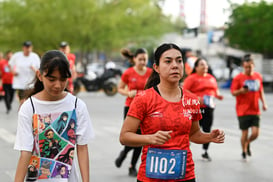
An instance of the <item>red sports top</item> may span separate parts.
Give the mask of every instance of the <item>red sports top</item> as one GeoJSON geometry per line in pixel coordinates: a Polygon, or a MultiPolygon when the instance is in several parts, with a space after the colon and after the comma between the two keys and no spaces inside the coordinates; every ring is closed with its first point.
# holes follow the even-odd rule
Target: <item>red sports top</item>
{"type": "MultiPolygon", "coordinates": [[[[71,65],[71,64],[74,65],[75,65],[76,56],[72,53],[70,53],[66,55],[68,60],[70,64],[71,65]]],[[[69,67],[71,68],[71,66],[69,67]]]]}
{"type": "MultiPolygon", "coordinates": [[[[67,58],[69,62],[70,68],[71,71],[75,65],[75,60],[76,58],[74,54],[70,53],[65,55],[67,56],[67,58]]],[[[68,78],[68,90],[73,93],[74,89],[73,82],[73,78],[71,77],[72,78],[68,78]]]]}
{"type": "Polygon", "coordinates": [[[254,115],[259,115],[260,113],[259,105],[260,93],[263,88],[262,80],[262,76],[258,73],[254,71],[253,75],[249,76],[242,73],[238,74],[233,80],[231,86],[231,92],[232,92],[241,88],[245,85],[247,85],[249,89],[247,93],[236,96],[236,108],[237,116],[254,115]]]}
{"type": "Polygon", "coordinates": [[[146,172],[146,160],[147,152],[149,147],[155,148],[181,150],[186,150],[188,151],[187,155],[186,172],[185,178],[182,180],[163,180],[168,182],[175,181],[183,181],[193,179],[195,178],[194,167],[194,163],[192,158],[192,154],[190,150],[190,144],[189,135],[193,120],[194,121],[199,121],[202,117],[200,110],[199,102],[197,97],[187,91],[183,90],[183,97],[181,101],[177,102],[171,102],[167,101],[160,96],[154,89],[155,88],[151,88],[144,91],[138,93],[132,103],[128,112],[128,116],[132,116],[141,120],[140,126],[142,134],[153,134],[160,130],[167,131],[172,130],[171,139],[162,145],[148,145],[144,146],[142,152],[141,163],[138,174],[137,179],[141,181],[150,182],[155,182],[159,180],[157,179],[147,178],[145,174],[146,172]]]}
{"type": "MultiPolygon", "coordinates": [[[[195,94],[199,97],[203,98],[204,95],[213,96],[215,97],[217,92],[217,90],[218,88],[216,79],[211,74],[207,73],[206,76],[201,76],[196,73],[194,73],[186,77],[186,78],[183,83],[183,88],[195,94]]],[[[201,105],[202,108],[207,106],[205,106],[205,105],[201,105]]]]}
{"type": "Polygon", "coordinates": [[[2,83],[5,84],[12,84],[13,80],[13,73],[12,75],[10,68],[9,70],[9,65],[7,60],[3,59],[0,64],[0,70],[2,74],[2,83]]]}
{"type": "MultiPolygon", "coordinates": [[[[133,67],[130,67],[122,74],[121,79],[128,87],[129,90],[135,90],[139,91],[144,90],[145,85],[148,79],[152,72],[152,69],[147,67],[146,73],[143,75],[139,75],[135,70],[133,67]]],[[[125,106],[129,107],[133,99],[134,98],[127,97],[125,102],[125,106]]]]}

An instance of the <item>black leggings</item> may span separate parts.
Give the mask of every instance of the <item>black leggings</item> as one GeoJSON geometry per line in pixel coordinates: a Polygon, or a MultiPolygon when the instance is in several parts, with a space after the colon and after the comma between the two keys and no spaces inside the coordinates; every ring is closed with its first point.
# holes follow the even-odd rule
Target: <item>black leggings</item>
{"type": "MultiPolygon", "coordinates": [[[[136,166],[136,164],[141,153],[142,149],[142,147],[134,147],[126,146],[125,145],[124,150],[125,155],[127,155],[129,151],[133,150],[133,156],[132,154],[131,164],[132,168],[135,168],[136,166]]],[[[129,109],[129,107],[124,107],[124,119],[125,119],[129,109]]],[[[137,134],[141,134],[141,130],[139,128],[137,131],[137,134]]]]}
{"type": "MultiPolygon", "coordinates": [[[[199,122],[200,126],[204,132],[210,132],[211,130],[211,129],[213,122],[213,113],[214,109],[210,108],[201,108],[202,116],[202,118],[199,122]]],[[[207,144],[203,144],[203,148],[204,150],[208,150],[209,146],[209,143],[205,143],[207,144]]]]}
{"type": "Polygon", "coordinates": [[[13,100],[14,94],[14,89],[12,88],[12,84],[3,84],[3,89],[5,93],[4,97],[6,108],[8,111],[11,109],[11,104],[13,100]]]}

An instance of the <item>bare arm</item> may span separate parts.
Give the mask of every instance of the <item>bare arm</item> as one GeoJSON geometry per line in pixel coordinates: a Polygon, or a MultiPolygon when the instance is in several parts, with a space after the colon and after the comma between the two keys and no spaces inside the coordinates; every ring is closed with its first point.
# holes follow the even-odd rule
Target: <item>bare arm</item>
{"type": "Polygon", "coordinates": [[[80,170],[82,178],[82,181],[85,182],[89,182],[89,177],[90,179],[89,172],[89,161],[88,148],[87,144],[85,145],[77,145],[77,155],[79,163],[80,170]]]}
{"type": "Polygon", "coordinates": [[[261,98],[262,106],[264,111],[267,110],[267,105],[265,100],[264,89],[262,88],[260,92],[260,100],[261,98]]]}
{"type": "Polygon", "coordinates": [[[118,92],[122,95],[127,96],[131,98],[135,96],[137,92],[137,90],[128,90],[127,85],[128,84],[124,83],[121,79],[118,86],[118,92]]]}
{"type": "Polygon", "coordinates": [[[21,153],[17,166],[14,182],[24,182],[25,177],[28,169],[28,165],[30,161],[32,154],[31,152],[27,151],[21,151],[21,153]]]}
{"type": "Polygon", "coordinates": [[[30,67],[33,71],[33,72],[37,73],[35,72],[39,69],[36,69],[34,66],[30,66],[30,67]]]}
{"type": "Polygon", "coordinates": [[[18,74],[15,69],[15,67],[12,67],[9,63],[9,69],[10,69],[12,74],[15,76],[19,75],[18,74]]]}
{"type": "Polygon", "coordinates": [[[223,98],[223,95],[221,95],[219,89],[217,89],[216,92],[216,98],[220,100],[223,100],[224,96],[223,98]]]}
{"type": "Polygon", "coordinates": [[[232,93],[233,96],[237,96],[241,94],[244,94],[248,92],[248,89],[243,87],[239,88],[241,89],[236,90],[235,89],[232,93]]]}
{"type": "Polygon", "coordinates": [[[73,64],[71,70],[72,78],[73,80],[77,78],[76,66],[73,64]]]}
{"type": "Polygon", "coordinates": [[[198,144],[202,144],[211,142],[218,143],[224,143],[225,136],[224,132],[218,129],[212,130],[211,133],[205,133],[200,130],[199,123],[198,121],[194,121],[193,123],[192,121],[192,125],[190,133],[190,141],[191,141],[198,144]]]}
{"type": "Polygon", "coordinates": [[[120,134],[120,140],[121,144],[134,147],[147,145],[150,144],[157,145],[161,145],[171,138],[170,134],[171,134],[172,131],[158,131],[155,133],[150,135],[136,134],[136,132],[139,126],[140,122],[140,120],[136,118],[129,116],[127,116],[122,127],[120,134]]]}

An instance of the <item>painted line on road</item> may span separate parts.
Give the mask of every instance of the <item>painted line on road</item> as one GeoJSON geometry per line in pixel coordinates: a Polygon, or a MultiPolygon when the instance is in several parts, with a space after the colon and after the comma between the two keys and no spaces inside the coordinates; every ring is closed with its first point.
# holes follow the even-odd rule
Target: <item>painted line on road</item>
{"type": "Polygon", "coordinates": [[[95,131],[94,129],[95,135],[95,137],[100,136],[104,136],[108,137],[109,135],[111,136],[115,135],[119,135],[120,133],[121,128],[117,126],[106,126],[102,127],[96,127],[95,131]]]}
{"type": "Polygon", "coordinates": [[[115,126],[114,127],[112,126],[106,126],[102,128],[104,129],[103,130],[107,132],[112,134],[119,135],[120,131],[120,128],[115,126]]]}
{"type": "Polygon", "coordinates": [[[5,171],[5,174],[10,178],[10,182],[11,180],[12,182],[15,175],[16,171],[14,170],[10,171],[5,171]]]}
{"type": "Polygon", "coordinates": [[[14,134],[3,128],[0,128],[0,139],[1,139],[8,143],[13,144],[14,144],[16,136],[14,134]]]}

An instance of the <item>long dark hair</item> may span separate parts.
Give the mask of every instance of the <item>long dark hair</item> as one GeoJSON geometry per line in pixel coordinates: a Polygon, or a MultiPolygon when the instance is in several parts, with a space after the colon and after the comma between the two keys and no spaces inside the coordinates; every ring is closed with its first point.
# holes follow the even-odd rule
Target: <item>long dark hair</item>
{"type": "Polygon", "coordinates": [[[63,122],[63,118],[64,116],[68,118],[68,113],[64,112],[63,112],[60,117],[58,121],[59,124],[62,120],[63,122]]]}
{"type": "Polygon", "coordinates": [[[201,58],[199,58],[195,61],[194,65],[193,70],[191,74],[196,73],[196,67],[198,67],[198,65],[201,60],[205,60],[201,58]]]}
{"type": "MultiPolygon", "coordinates": [[[[59,71],[62,78],[69,78],[71,77],[70,66],[69,68],[69,63],[65,54],[60,51],[56,50],[51,50],[49,51],[48,51],[42,56],[39,70],[41,74],[46,73],[46,77],[51,75],[56,69],[59,71]]],[[[28,91],[27,96],[28,97],[29,97],[43,90],[44,88],[44,86],[42,82],[36,77],[34,81],[34,88],[28,91]]]]}
{"type": "MultiPolygon", "coordinates": [[[[170,43],[164,43],[157,48],[154,53],[154,65],[155,63],[158,67],[159,66],[161,55],[165,52],[171,49],[175,49],[179,51],[183,57],[183,55],[181,50],[176,44],[170,43]]],[[[153,69],[153,71],[148,80],[145,86],[145,89],[147,89],[155,86],[160,83],[160,78],[158,73],[153,69]]]]}
{"type": "Polygon", "coordinates": [[[122,48],[120,52],[121,52],[122,55],[128,59],[131,65],[134,65],[134,61],[133,59],[139,55],[137,54],[144,54],[142,53],[148,54],[147,50],[144,48],[139,48],[134,52],[136,53],[132,53],[129,49],[125,48],[122,48]]]}
{"type": "MultiPolygon", "coordinates": [[[[204,58],[200,58],[200,57],[195,61],[194,65],[193,70],[191,74],[196,73],[196,67],[198,67],[199,62],[202,60],[206,61],[207,65],[208,63],[204,58]]],[[[213,76],[214,76],[213,72],[209,64],[208,66],[208,73],[212,75],[213,76]]]]}
{"type": "Polygon", "coordinates": [[[59,156],[57,160],[62,161],[60,162],[68,163],[70,158],[69,153],[73,150],[75,150],[74,147],[72,147],[68,149],[66,153],[59,156]]]}

